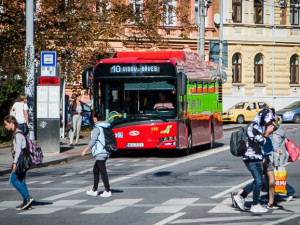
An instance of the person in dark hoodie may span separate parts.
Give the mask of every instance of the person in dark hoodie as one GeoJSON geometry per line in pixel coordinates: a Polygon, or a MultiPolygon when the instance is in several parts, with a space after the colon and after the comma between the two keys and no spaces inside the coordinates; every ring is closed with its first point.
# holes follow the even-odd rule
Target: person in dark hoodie
{"type": "Polygon", "coordinates": [[[268,108],[265,108],[259,112],[253,120],[248,126],[247,131],[248,140],[246,144],[246,150],[243,156],[243,160],[247,168],[251,173],[254,179],[254,182],[249,183],[243,190],[232,196],[234,202],[241,210],[245,210],[245,199],[249,193],[253,191],[253,202],[250,209],[251,213],[257,214],[264,213],[269,210],[259,204],[260,193],[263,181],[263,158],[264,152],[263,147],[274,130],[275,126],[274,123],[275,119],[274,115],[274,111],[268,108]]]}
{"type": "Polygon", "coordinates": [[[100,193],[100,197],[111,197],[110,186],[106,166],[106,162],[110,155],[110,153],[104,148],[105,144],[105,139],[103,129],[103,127],[106,128],[110,127],[110,123],[108,123],[100,112],[96,112],[94,116],[93,115],[93,120],[95,124],[91,132],[91,138],[89,143],[87,147],[82,151],[81,156],[84,156],[87,151],[91,150],[93,155],[96,159],[93,170],[94,178],[94,184],[92,189],[86,192],[87,195],[94,196],[98,196],[99,173],[101,176],[105,189],[101,195],[100,193]]]}

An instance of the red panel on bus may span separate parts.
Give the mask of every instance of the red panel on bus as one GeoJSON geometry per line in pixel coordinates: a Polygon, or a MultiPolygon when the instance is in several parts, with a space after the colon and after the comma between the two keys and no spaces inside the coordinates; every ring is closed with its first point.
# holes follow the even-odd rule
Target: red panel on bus
{"type": "Polygon", "coordinates": [[[166,123],[158,123],[144,124],[135,126],[131,126],[112,129],[116,135],[117,145],[118,149],[156,149],[154,148],[163,149],[175,149],[177,142],[177,122],[168,122],[170,123],[164,122],[166,123]]]}

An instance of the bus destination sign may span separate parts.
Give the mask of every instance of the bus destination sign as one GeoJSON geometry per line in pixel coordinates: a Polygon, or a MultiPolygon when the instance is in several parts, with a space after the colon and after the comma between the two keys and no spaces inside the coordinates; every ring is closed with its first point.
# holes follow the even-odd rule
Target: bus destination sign
{"type": "Polygon", "coordinates": [[[141,64],[137,64],[135,65],[112,65],[110,68],[110,73],[113,74],[130,73],[160,73],[160,66],[158,65],[151,65],[141,64]]]}

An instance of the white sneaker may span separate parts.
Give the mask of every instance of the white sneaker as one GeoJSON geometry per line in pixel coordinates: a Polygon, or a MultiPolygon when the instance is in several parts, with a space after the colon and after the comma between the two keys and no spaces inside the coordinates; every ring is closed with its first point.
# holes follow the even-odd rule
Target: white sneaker
{"type": "Polygon", "coordinates": [[[255,214],[260,214],[268,212],[268,209],[265,208],[259,204],[255,205],[252,205],[250,209],[251,212],[255,214]]]}
{"type": "Polygon", "coordinates": [[[103,191],[102,195],[101,193],[100,196],[101,197],[111,197],[111,191],[107,192],[108,191],[103,191]]]}
{"type": "Polygon", "coordinates": [[[86,191],[86,193],[87,195],[92,196],[98,196],[98,192],[97,191],[93,191],[93,189],[92,189],[88,191],[86,191]]]}
{"type": "Polygon", "coordinates": [[[240,195],[234,195],[233,197],[235,202],[240,209],[244,211],[245,209],[245,202],[244,198],[240,195]]]}
{"type": "Polygon", "coordinates": [[[286,198],[286,201],[291,201],[293,199],[293,195],[289,196],[286,198]]]}

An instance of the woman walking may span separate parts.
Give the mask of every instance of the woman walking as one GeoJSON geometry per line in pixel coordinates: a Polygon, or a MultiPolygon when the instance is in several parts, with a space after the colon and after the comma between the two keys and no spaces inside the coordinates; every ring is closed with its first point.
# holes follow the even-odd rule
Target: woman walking
{"type": "Polygon", "coordinates": [[[12,154],[13,158],[12,171],[10,177],[10,182],[18,192],[22,195],[23,199],[23,203],[15,208],[18,210],[23,210],[29,207],[33,200],[33,199],[29,194],[25,179],[26,175],[26,172],[29,167],[23,163],[21,162],[24,162],[22,157],[25,157],[27,153],[26,142],[26,140],[23,133],[22,132],[18,127],[18,123],[15,117],[14,117],[10,115],[4,118],[4,124],[6,129],[10,131],[13,131],[13,149],[12,154]]]}
{"type": "Polygon", "coordinates": [[[109,181],[106,168],[106,162],[110,155],[110,153],[104,148],[105,144],[105,139],[104,135],[103,128],[107,128],[110,127],[110,123],[106,122],[104,117],[103,116],[100,112],[96,112],[94,116],[93,115],[93,120],[95,124],[93,129],[91,132],[91,138],[89,143],[87,147],[82,151],[81,156],[84,156],[87,151],[92,150],[92,153],[96,160],[94,166],[93,170],[94,178],[94,184],[92,189],[86,192],[87,195],[94,196],[98,196],[99,173],[101,176],[105,189],[101,195],[100,193],[100,197],[111,197],[111,193],[110,188],[109,181]]]}

